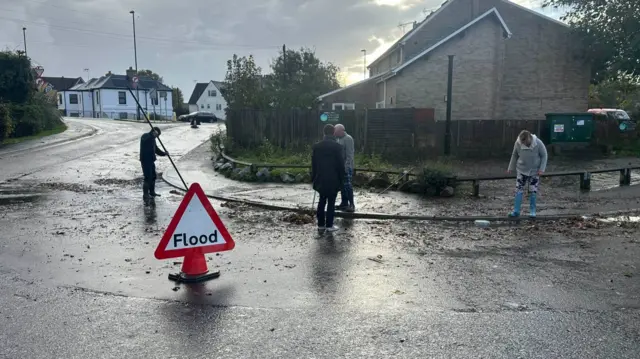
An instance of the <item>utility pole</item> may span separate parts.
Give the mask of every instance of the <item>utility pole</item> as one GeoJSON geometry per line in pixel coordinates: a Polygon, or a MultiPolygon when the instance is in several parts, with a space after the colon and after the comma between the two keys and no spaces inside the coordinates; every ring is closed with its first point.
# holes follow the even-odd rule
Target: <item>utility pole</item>
{"type": "MultiPolygon", "coordinates": [[[[136,77],[138,73],[137,58],[137,50],[136,37],[135,16],[135,11],[131,9],[130,14],[132,14],[133,25],[133,29],[134,51],[134,59],[136,75],[136,77]]],[[[136,106],[137,114],[137,120],[140,120],[140,111],[138,107],[139,106],[136,106]]],[[[139,90],[137,86],[136,87],[136,97],[139,102],[139,90]]]]}
{"type": "Polygon", "coordinates": [[[368,50],[364,49],[360,51],[363,52],[364,59],[363,60],[363,79],[366,79],[366,57],[367,51],[368,50]]]}
{"type": "Polygon", "coordinates": [[[24,27],[22,28],[23,32],[24,46],[25,57],[27,57],[27,51],[26,34],[26,27],[24,27]]]}
{"type": "Polygon", "coordinates": [[[448,55],[448,75],[447,90],[446,117],[444,147],[444,154],[447,156],[451,154],[451,133],[452,99],[452,93],[453,71],[453,65],[454,55],[448,55]]]}
{"type": "Polygon", "coordinates": [[[288,76],[288,69],[286,61],[286,44],[283,44],[282,50],[283,52],[283,67],[285,79],[285,81],[288,76]]]}

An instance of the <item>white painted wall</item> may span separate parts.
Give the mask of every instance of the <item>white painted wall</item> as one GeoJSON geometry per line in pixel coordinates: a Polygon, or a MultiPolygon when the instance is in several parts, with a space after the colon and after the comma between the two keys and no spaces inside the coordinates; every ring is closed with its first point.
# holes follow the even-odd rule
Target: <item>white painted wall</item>
{"type": "MultiPolygon", "coordinates": [[[[225,119],[225,111],[227,104],[219,89],[212,83],[214,82],[210,82],[205,90],[201,95],[197,102],[197,111],[203,111],[210,112],[214,113],[217,117],[221,119],[225,119]],[[210,96],[210,91],[215,91],[215,96],[210,96]]],[[[191,109],[191,104],[190,107],[190,112],[194,112],[191,109]]]]}
{"type": "Polygon", "coordinates": [[[82,113],[81,117],[93,117],[93,112],[94,110],[92,105],[93,103],[93,93],[88,91],[83,91],[81,92],[82,96],[82,113]]]}
{"type": "Polygon", "coordinates": [[[77,91],[64,91],[64,106],[66,110],[67,116],[76,116],[80,117],[82,114],[82,103],[83,97],[81,92],[77,91]],[[78,99],[78,104],[70,104],[70,95],[77,95],[78,99]]]}
{"type": "Polygon", "coordinates": [[[65,91],[57,91],[56,94],[56,98],[57,106],[59,110],[64,110],[66,107],[65,95],[65,91]]]}
{"type": "MultiPolygon", "coordinates": [[[[96,104],[96,111],[101,111],[101,117],[113,118],[116,119],[125,118],[125,112],[127,119],[135,119],[137,112],[137,106],[134,98],[128,90],[108,89],[100,89],[99,100],[99,104],[96,104]],[[119,93],[124,93],[126,101],[125,105],[119,103],[119,93]]],[[[167,96],[166,101],[160,97],[160,91],[158,91],[158,105],[155,106],[155,113],[160,116],[171,118],[173,114],[172,99],[172,92],[166,91],[167,96]]],[[[154,112],[154,107],[149,92],[145,90],[141,90],[137,92],[134,89],[133,94],[139,94],[139,101],[142,108],[148,115],[154,112]]]]}

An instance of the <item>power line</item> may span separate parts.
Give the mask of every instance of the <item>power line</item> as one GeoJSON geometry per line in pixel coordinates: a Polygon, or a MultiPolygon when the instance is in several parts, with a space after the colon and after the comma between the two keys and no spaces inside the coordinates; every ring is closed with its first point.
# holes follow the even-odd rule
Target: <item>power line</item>
{"type": "MultiPolygon", "coordinates": [[[[37,26],[51,28],[66,31],[72,31],[109,37],[116,38],[132,39],[131,35],[87,29],[63,26],[59,25],[42,23],[21,19],[4,17],[0,16],[0,19],[21,23],[28,23],[37,26]]],[[[236,48],[263,49],[275,49],[280,47],[278,46],[256,45],[248,45],[240,44],[236,45],[230,44],[219,44],[195,41],[174,40],[170,39],[145,36],[138,36],[138,38],[150,41],[162,42],[176,44],[176,43],[183,44],[191,44],[212,47],[229,48],[227,49],[236,48]]]]}
{"type": "MultiPolygon", "coordinates": [[[[31,3],[49,7],[54,8],[60,9],[77,13],[85,15],[91,15],[92,17],[96,15],[97,14],[93,13],[82,11],[68,7],[61,6],[59,5],[55,5],[44,2],[29,0],[20,0],[23,2],[29,2],[31,3]]],[[[101,16],[99,17],[102,19],[108,19],[110,20],[124,23],[129,24],[129,21],[122,19],[112,18],[101,16]]]]}

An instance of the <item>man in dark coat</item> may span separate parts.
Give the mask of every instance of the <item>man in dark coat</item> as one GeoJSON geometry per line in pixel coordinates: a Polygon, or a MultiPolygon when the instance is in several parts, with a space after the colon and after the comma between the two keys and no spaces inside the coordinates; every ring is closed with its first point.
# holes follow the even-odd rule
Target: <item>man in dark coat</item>
{"type": "Polygon", "coordinates": [[[335,210],[335,203],[338,193],[343,186],[345,175],[345,164],[342,146],[336,142],[333,125],[326,125],[323,130],[324,136],[323,140],[315,144],[312,151],[312,169],[313,189],[319,193],[320,198],[318,203],[317,212],[318,229],[321,231],[334,232],[339,229],[333,225],[335,210]]]}
{"type": "Polygon", "coordinates": [[[157,127],[153,127],[152,131],[149,132],[142,135],[140,141],[140,160],[144,176],[143,189],[143,199],[147,202],[153,197],[157,197],[159,196],[155,191],[156,169],[155,167],[156,155],[161,156],[165,156],[169,154],[159,149],[156,144],[156,137],[160,136],[161,130],[157,127]]]}

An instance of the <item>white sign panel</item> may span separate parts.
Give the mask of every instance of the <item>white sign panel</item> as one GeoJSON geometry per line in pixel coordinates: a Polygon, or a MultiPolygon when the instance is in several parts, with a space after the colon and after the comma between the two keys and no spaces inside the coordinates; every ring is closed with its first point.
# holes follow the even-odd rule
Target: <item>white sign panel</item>
{"type": "Polygon", "coordinates": [[[225,240],[198,197],[199,196],[193,196],[186,209],[175,230],[167,244],[164,250],[168,251],[191,248],[204,247],[227,244],[225,240]]]}

